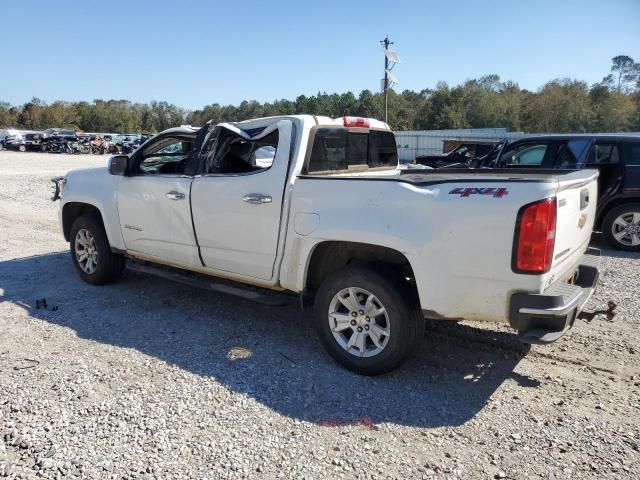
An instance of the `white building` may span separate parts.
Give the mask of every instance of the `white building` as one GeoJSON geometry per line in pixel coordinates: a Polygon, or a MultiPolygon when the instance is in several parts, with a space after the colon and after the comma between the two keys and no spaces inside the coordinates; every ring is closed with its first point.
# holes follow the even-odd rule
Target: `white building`
{"type": "Polygon", "coordinates": [[[498,141],[506,139],[510,141],[517,140],[528,135],[522,132],[508,132],[506,128],[483,128],[481,129],[461,129],[439,130],[417,131],[396,131],[395,134],[399,158],[401,162],[412,162],[417,156],[439,154],[446,153],[445,148],[445,142],[463,141],[498,141]]]}

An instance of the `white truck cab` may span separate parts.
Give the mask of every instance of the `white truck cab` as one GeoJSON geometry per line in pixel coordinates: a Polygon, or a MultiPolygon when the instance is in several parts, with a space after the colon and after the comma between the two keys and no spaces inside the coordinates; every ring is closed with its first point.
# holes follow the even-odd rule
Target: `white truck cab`
{"type": "Polygon", "coordinates": [[[400,170],[394,135],[385,123],[372,119],[349,117],[337,119],[307,115],[254,119],[244,122],[169,129],[149,140],[131,155],[111,157],[108,168],[73,171],[57,181],[61,230],[70,244],[72,261],[83,280],[97,285],[117,280],[125,265],[152,267],[166,275],[224,279],[262,289],[300,294],[305,305],[313,305],[318,333],[329,353],[344,366],[362,374],[378,374],[399,366],[424,334],[424,318],[509,322],[526,343],[550,343],[565,333],[572,325],[598,281],[598,251],[588,248],[596,207],[598,172],[586,170],[574,172],[516,169],[400,170]]]}

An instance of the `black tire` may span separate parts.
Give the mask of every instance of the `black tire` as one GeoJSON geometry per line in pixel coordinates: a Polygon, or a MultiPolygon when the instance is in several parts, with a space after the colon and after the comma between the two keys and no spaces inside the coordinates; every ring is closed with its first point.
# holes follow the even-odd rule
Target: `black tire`
{"type": "MultiPolygon", "coordinates": [[[[640,215],[640,203],[628,203],[616,207],[609,211],[604,218],[602,224],[602,231],[605,238],[610,245],[617,249],[627,251],[640,251],[640,244],[632,245],[630,241],[630,237],[627,237],[621,241],[615,238],[613,228],[614,230],[614,222],[621,216],[634,214],[635,213],[640,215]]],[[[636,230],[636,236],[640,238],[640,231],[636,230]]],[[[635,224],[636,228],[640,228],[640,224],[635,224]]]]}
{"type": "MultiPolygon", "coordinates": [[[[425,323],[414,295],[400,288],[402,280],[394,275],[383,275],[372,269],[359,267],[349,267],[332,274],[323,281],[315,297],[314,308],[315,325],[323,345],[334,359],[347,369],[363,375],[376,375],[388,372],[396,368],[406,360],[424,336],[425,323]],[[390,329],[387,342],[380,352],[370,357],[359,356],[346,350],[334,336],[329,321],[329,311],[333,298],[340,292],[351,287],[365,290],[375,296],[386,310],[390,329]]],[[[367,345],[374,349],[371,339],[367,339],[367,345]]],[[[351,335],[347,329],[345,337],[351,335]]]]}
{"type": "Polygon", "coordinates": [[[77,271],[82,280],[93,285],[102,285],[111,283],[121,277],[125,263],[124,256],[112,252],[101,220],[93,215],[82,215],[73,222],[70,233],[70,249],[72,260],[77,271]],[[93,248],[97,251],[95,267],[92,272],[85,271],[76,254],[76,249],[80,251],[81,247],[76,240],[78,235],[81,230],[89,232],[93,238],[95,246],[93,248]]]}
{"type": "Polygon", "coordinates": [[[22,152],[26,152],[26,146],[24,145],[20,145],[18,148],[19,151],[22,152]]]}

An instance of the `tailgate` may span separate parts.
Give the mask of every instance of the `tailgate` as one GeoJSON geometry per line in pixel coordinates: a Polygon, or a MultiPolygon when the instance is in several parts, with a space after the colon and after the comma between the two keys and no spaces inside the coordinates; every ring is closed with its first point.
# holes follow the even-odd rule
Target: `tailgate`
{"type": "Polygon", "coordinates": [[[556,279],[561,275],[572,274],[575,267],[587,247],[591,237],[596,212],[597,196],[597,184],[598,170],[583,170],[566,175],[558,176],[557,207],[557,222],[555,244],[551,273],[551,280],[556,279]]]}

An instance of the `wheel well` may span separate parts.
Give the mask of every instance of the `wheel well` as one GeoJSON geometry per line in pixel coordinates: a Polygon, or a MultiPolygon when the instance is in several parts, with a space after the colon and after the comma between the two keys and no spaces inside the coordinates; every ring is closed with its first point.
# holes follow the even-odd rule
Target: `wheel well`
{"type": "Polygon", "coordinates": [[[594,228],[598,229],[602,229],[602,224],[606,216],[612,209],[628,203],[640,203],[640,197],[623,197],[621,198],[613,199],[604,206],[598,216],[594,228]]]}
{"type": "Polygon", "coordinates": [[[405,255],[398,251],[390,248],[362,243],[352,242],[329,241],[318,244],[314,249],[310,258],[306,276],[305,293],[305,298],[311,301],[323,280],[332,273],[350,265],[364,266],[375,269],[386,275],[391,275],[407,283],[408,289],[417,301],[418,296],[413,269],[405,255]]]}
{"type": "Polygon", "coordinates": [[[71,202],[64,205],[62,213],[62,225],[64,237],[68,242],[70,239],[70,231],[74,221],[80,216],[87,214],[96,216],[102,223],[102,218],[99,210],[94,206],[89,204],[73,202],[71,202]]]}

